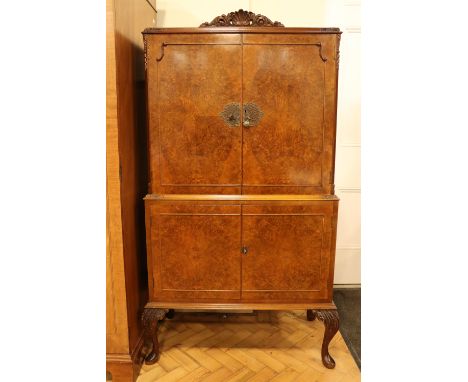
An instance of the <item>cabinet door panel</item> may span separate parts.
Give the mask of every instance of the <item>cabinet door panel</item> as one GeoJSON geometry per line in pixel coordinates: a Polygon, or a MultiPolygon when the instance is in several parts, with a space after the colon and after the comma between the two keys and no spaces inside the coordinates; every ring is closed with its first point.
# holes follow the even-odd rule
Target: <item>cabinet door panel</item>
{"type": "Polygon", "coordinates": [[[319,46],[317,41],[294,43],[268,43],[267,37],[262,36],[264,43],[245,44],[243,48],[243,104],[254,103],[263,113],[259,123],[255,126],[243,128],[243,193],[316,193],[329,192],[329,184],[332,183],[333,139],[327,131],[334,131],[334,115],[329,113],[327,103],[330,99],[327,88],[334,90],[335,68],[331,60],[323,61],[325,45],[319,46]],[[327,81],[332,83],[327,86],[327,81]]]}
{"type": "Polygon", "coordinates": [[[305,206],[243,206],[242,220],[243,232],[242,242],[249,250],[242,260],[242,299],[289,300],[301,300],[316,299],[326,300],[329,296],[330,289],[328,283],[333,258],[332,251],[332,241],[335,221],[333,217],[333,203],[325,202],[320,204],[305,206]]]}
{"type": "Polygon", "coordinates": [[[240,242],[240,206],[231,206],[219,205],[215,206],[195,205],[161,205],[153,204],[148,207],[150,216],[149,272],[153,275],[153,291],[152,296],[154,301],[184,300],[209,298],[240,299],[240,269],[241,265],[240,242]]]}
{"type": "Polygon", "coordinates": [[[241,126],[229,126],[220,114],[229,103],[240,103],[241,93],[241,45],[232,41],[232,36],[226,36],[224,43],[221,35],[215,42],[199,42],[197,36],[186,42],[171,42],[170,38],[156,42],[151,47],[156,59],[149,64],[156,67],[150,68],[148,93],[149,100],[151,160],[152,188],[154,193],[222,193],[239,194],[241,181],[241,126]],[[163,55],[159,62],[155,60],[163,55]]]}

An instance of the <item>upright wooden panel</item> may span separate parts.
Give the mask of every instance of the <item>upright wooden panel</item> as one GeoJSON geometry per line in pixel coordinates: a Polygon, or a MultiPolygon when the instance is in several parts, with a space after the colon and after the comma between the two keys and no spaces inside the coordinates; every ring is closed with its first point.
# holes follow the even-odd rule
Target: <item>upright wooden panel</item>
{"type": "Polygon", "coordinates": [[[149,285],[152,292],[152,301],[183,300],[187,301],[217,298],[222,299],[240,299],[240,277],[241,265],[240,242],[240,206],[216,204],[212,205],[193,205],[189,204],[169,205],[162,205],[147,201],[148,220],[148,269],[153,278],[154,285],[149,285]]]}
{"type": "Polygon", "coordinates": [[[243,104],[254,103],[262,111],[263,115],[258,124],[244,129],[243,142],[243,193],[327,193],[331,191],[333,159],[334,121],[334,98],[330,96],[330,86],[333,95],[335,78],[334,52],[334,42],[329,36],[291,35],[278,36],[260,35],[246,35],[244,39],[243,54],[243,104]]]}
{"type": "Polygon", "coordinates": [[[334,227],[333,213],[334,203],[326,202],[317,202],[310,205],[277,206],[259,205],[242,205],[242,242],[248,249],[247,254],[243,256],[242,267],[242,300],[255,299],[263,301],[301,301],[306,300],[325,301],[330,295],[328,285],[330,263],[333,257],[332,248],[332,234],[334,227]]]}
{"type": "Polygon", "coordinates": [[[145,150],[141,150],[145,145],[144,109],[138,107],[138,72],[143,73],[143,51],[132,42],[136,29],[140,31],[149,25],[154,15],[145,0],[108,0],[107,5],[107,26],[106,30],[107,50],[107,174],[107,329],[107,370],[111,372],[114,382],[125,381],[136,378],[143,341],[140,315],[143,307],[147,300],[147,278],[145,266],[144,209],[142,199],[146,192],[147,179],[145,150]],[[144,5],[146,12],[141,11],[144,5]]]}
{"type": "Polygon", "coordinates": [[[242,51],[239,41],[239,36],[215,36],[215,41],[207,41],[206,36],[193,35],[181,42],[177,37],[168,36],[158,39],[148,38],[148,93],[150,116],[149,124],[152,184],[152,192],[161,193],[239,193],[241,180],[241,127],[228,125],[220,114],[229,103],[241,103],[241,57],[242,51]]]}
{"type": "Polygon", "coordinates": [[[106,4],[107,26],[106,41],[107,45],[106,56],[106,138],[107,142],[106,149],[106,281],[106,341],[107,353],[125,353],[129,351],[127,321],[123,252],[123,248],[119,170],[118,139],[117,98],[116,89],[116,72],[114,26],[114,5],[113,0],[108,0],[106,4]]]}

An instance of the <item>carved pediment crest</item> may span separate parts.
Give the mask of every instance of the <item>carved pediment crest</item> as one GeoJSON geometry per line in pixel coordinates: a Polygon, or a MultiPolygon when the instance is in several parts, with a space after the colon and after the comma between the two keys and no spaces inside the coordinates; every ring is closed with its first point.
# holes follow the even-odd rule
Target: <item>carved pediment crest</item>
{"type": "Polygon", "coordinates": [[[206,22],[200,25],[200,27],[225,27],[234,26],[232,27],[246,26],[263,27],[261,26],[276,27],[284,27],[284,25],[277,21],[274,22],[264,15],[258,14],[240,9],[239,11],[233,12],[216,17],[210,22],[206,22]]]}

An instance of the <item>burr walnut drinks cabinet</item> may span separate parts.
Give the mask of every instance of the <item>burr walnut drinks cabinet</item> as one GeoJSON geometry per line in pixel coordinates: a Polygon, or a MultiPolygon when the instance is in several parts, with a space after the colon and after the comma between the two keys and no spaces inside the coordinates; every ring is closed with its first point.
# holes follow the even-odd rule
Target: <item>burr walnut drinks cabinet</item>
{"type": "Polygon", "coordinates": [[[326,367],[333,368],[335,363],[328,351],[328,344],[338,330],[339,320],[332,298],[338,200],[334,193],[334,167],[340,30],[336,28],[288,28],[263,16],[241,10],[220,16],[198,28],[145,29],[144,35],[148,112],[149,192],[145,199],[149,288],[149,300],[142,317],[147,338],[153,342],[152,350],[146,357],[146,363],[156,362],[159,356],[157,322],[174,309],[223,309],[276,310],[305,309],[309,320],[320,319],[325,327],[321,358],[326,367]]]}

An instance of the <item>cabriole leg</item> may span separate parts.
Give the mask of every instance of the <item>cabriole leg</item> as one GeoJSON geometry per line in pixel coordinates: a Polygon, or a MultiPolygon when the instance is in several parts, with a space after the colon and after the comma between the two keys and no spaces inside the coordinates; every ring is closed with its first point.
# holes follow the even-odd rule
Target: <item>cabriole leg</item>
{"type": "Polygon", "coordinates": [[[325,328],[324,335],[321,352],[322,361],[325,367],[331,369],[335,367],[335,363],[334,359],[330,356],[328,348],[330,342],[337,332],[339,328],[339,318],[337,310],[333,309],[334,310],[313,310],[313,312],[318,319],[324,323],[325,328]]]}
{"type": "Polygon", "coordinates": [[[158,322],[163,319],[168,311],[168,309],[149,308],[145,308],[142,316],[143,326],[144,326],[145,340],[152,341],[152,348],[150,352],[146,355],[145,359],[145,363],[149,365],[153,364],[159,360],[159,345],[157,336],[158,322]]]}

